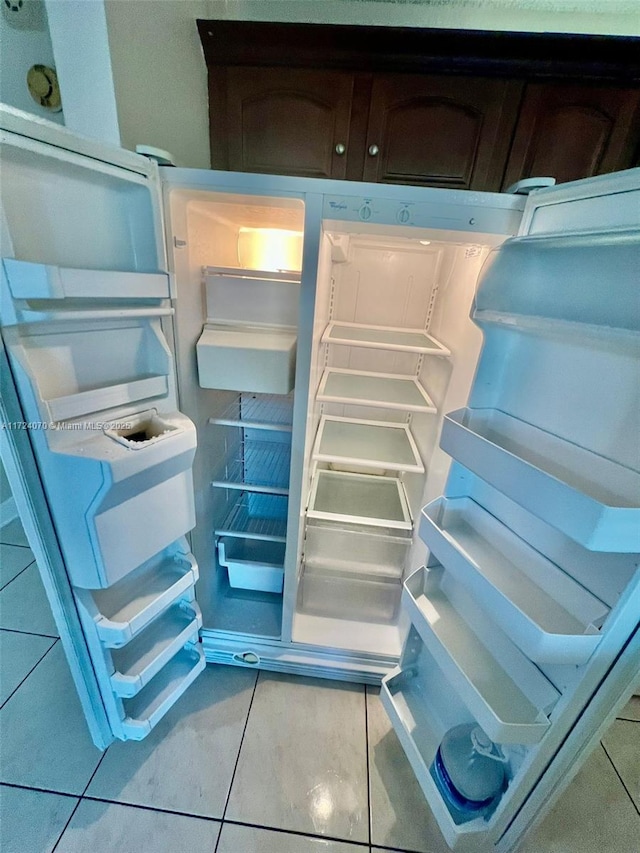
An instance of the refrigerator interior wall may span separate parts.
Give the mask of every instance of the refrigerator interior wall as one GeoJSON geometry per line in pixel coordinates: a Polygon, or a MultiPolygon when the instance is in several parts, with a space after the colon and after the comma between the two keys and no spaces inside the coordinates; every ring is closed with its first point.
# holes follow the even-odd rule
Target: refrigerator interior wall
{"type": "Polygon", "coordinates": [[[23,138],[16,140],[8,134],[3,145],[2,205],[14,256],[3,260],[1,280],[3,334],[25,419],[46,425],[29,433],[112,734],[121,739],[145,737],[206,665],[198,643],[200,615],[193,600],[198,570],[184,538],[195,522],[191,466],[195,449],[195,428],[176,408],[176,389],[172,353],[162,325],[171,312],[154,199],[153,171],[136,173],[23,138]]]}
{"type": "Polygon", "coordinates": [[[176,340],[181,404],[197,426],[198,444],[194,473],[197,524],[192,534],[192,544],[200,569],[198,596],[205,630],[276,639],[281,636],[282,604],[293,394],[287,383],[291,375],[291,342],[296,334],[304,207],[301,200],[173,189],[168,196],[168,226],[175,237],[174,259],[177,297],[176,340]],[[220,345],[225,334],[234,334],[234,352],[220,345]],[[267,386],[274,376],[284,377],[284,386],[278,386],[275,393],[267,386]],[[275,355],[264,373],[265,353],[275,355]]]}
{"type": "MultiPolygon", "coordinates": [[[[507,242],[484,269],[472,316],[486,335],[468,408],[449,413],[444,419],[441,446],[454,460],[443,498],[432,500],[423,510],[420,534],[429,549],[428,568],[416,571],[404,584],[403,602],[413,626],[398,672],[384,681],[382,696],[445,837],[456,849],[475,850],[479,832],[497,839],[571,727],[618,654],[626,626],[637,625],[640,581],[638,530],[640,518],[638,447],[632,423],[640,407],[639,318],[634,283],[640,252],[638,234],[621,233],[557,238],[520,238],[507,242]],[[443,733],[439,714],[417,717],[414,682],[430,675],[434,661],[472,717],[508,756],[518,755],[518,768],[511,761],[508,784],[490,816],[459,823],[433,778],[432,763],[443,733]]],[[[444,730],[458,722],[452,716],[444,730]]]]}
{"type": "MultiPolygon", "coordinates": [[[[324,233],[320,257],[309,406],[307,501],[307,512],[301,551],[298,597],[293,640],[334,648],[399,656],[404,628],[399,608],[402,577],[409,566],[424,559],[424,547],[412,547],[413,523],[423,502],[426,475],[441,423],[441,408],[467,398],[482,336],[469,319],[477,275],[490,248],[463,242],[460,234],[412,229],[410,233],[390,226],[385,236],[369,234],[364,224],[324,233]]],[[[433,489],[443,488],[446,471],[443,465],[433,489]]]]}

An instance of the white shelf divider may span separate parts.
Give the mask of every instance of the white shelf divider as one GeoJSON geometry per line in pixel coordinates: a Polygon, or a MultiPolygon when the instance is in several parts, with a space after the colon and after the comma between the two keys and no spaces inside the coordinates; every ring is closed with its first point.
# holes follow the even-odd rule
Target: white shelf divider
{"type": "Polygon", "coordinates": [[[492,740],[498,743],[534,744],[540,741],[550,725],[548,714],[559,697],[559,693],[536,666],[529,660],[476,604],[465,589],[440,567],[429,569],[418,569],[404,583],[403,606],[427,648],[473,716],[492,740]]]}
{"type": "Polygon", "coordinates": [[[421,329],[404,328],[381,326],[373,326],[347,322],[334,321],[329,323],[322,337],[322,342],[330,344],[397,351],[419,353],[441,356],[449,356],[451,351],[421,329]]]}
{"type": "Polygon", "coordinates": [[[562,570],[469,498],[448,499],[440,498],[427,505],[422,512],[420,535],[438,561],[473,593],[502,629],[530,659],[536,662],[580,665],[590,657],[600,640],[601,635],[599,630],[608,612],[608,607],[562,570]]]}
{"type": "Polygon", "coordinates": [[[366,467],[373,469],[423,473],[425,469],[420,457],[416,444],[408,425],[386,422],[353,419],[331,416],[322,416],[311,457],[316,461],[366,467]]]}
{"type": "Polygon", "coordinates": [[[640,473],[625,467],[498,410],[464,408],[445,415],[440,445],[442,449],[467,468],[533,514],[590,550],[623,553],[640,553],[640,473]]]}
{"type": "Polygon", "coordinates": [[[424,388],[414,376],[406,375],[359,371],[330,367],[324,371],[316,397],[317,401],[341,403],[351,405],[357,404],[367,406],[412,412],[434,413],[438,410],[424,388]]]}

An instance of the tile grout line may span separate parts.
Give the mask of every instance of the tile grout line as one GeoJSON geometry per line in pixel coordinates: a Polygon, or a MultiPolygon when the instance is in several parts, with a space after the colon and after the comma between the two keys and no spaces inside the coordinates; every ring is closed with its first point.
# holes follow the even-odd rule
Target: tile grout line
{"type": "Polygon", "coordinates": [[[633,806],[636,811],[640,816],[640,810],[636,804],[633,798],[617,768],[612,758],[606,748],[603,742],[601,740],[601,745],[609,761],[612,766],[614,771],[631,802],[633,806]]]}
{"type": "Polygon", "coordinates": [[[369,844],[372,845],[373,823],[371,789],[370,759],[369,754],[369,740],[368,717],[368,688],[366,684],[364,686],[364,708],[365,730],[365,748],[366,760],[367,782],[367,802],[368,830],[369,844]]]}
{"type": "MultiPolygon", "coordinates": [[[[51,645],[42,655],[5,700],[0,706],[1,711],[5,706],[25,682],[34,671],[36,668],[49,653],[58,642],[59,638],[53,640],[51,645]]],[[[52,639],[51,637],[46,639],[52,639]]]]}
{"type": "Polygon", "coordinates": [[[249,704],[235,763],[226,798],[220,825],[220,830],[213,853],[217,853],[225,819],[238,766],[242,748],[257,687],[260,675],[260,670],[257,671],[251,698],[249,704]]]}
{"type": "Polygon", "coordinates": [[[62,838],[70,824],[82,801],[92,781],[107,753],[108,747],[102,754],[82,792],[78,797],[77,803],[74,808],[50,853],[55,853],[62,838]]]}
{"type": "MultiPolygon", "coordinates": [[[[308,833],[292,829],[284,829],[280,827],[270,826],[242,821],[234,819],[227,819],[223,822],[231,825],[240,826],[272,832],[285,835],[291,835],[302,838],[340,843],[341,844],[348,844],[353,846],[362,847],[365,852],[370,848],[370,843],[340,837],[321,834],[308,833]]],[[[411,853],[411,851],[400,851],[400,853],[411,853]]]]}
{"type": "Polygon", "coordinates": [[[35,557],[31,562],[22,569],[13,577],[8,581],[0,588],[0,592],[4,591],[8,587],[29,568],[36,562],[35,557]]]}
{"type": "Polygon", "coordinates": [[[56,640],[60,639],[59,635],[51,635],[18,629],[8,628],[0,626],[0,632],[4,631],[12,633],[21,634],[28,636],[42,637],[47,639],[56,640]]]}

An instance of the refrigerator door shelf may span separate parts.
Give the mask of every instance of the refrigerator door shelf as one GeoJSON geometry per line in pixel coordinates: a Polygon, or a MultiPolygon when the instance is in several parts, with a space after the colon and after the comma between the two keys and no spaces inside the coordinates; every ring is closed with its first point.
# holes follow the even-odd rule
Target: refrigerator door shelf
{"type": "Polygon", "coordinates": [[[502,629],[530,659],[538,663],[583,664],[590,657],[600,640],[599,630],[608,612],[609,608],[562,570],[471,499],[437,499],[423,509],[419,533],[432,554],[460,583],[464,584],[502,629]]]}
{"type": "Polygon", "coordinates": [[[398,478],[325,470],[320,469],[316,471],[313,479],[307,514],[307,518],[329,521],[371,525],[376,527],[395,528],[410,531],[412,527],[412,520],[403,484],[398,478]]]}
{"type": "Polygon", "coordinates": [[[329,568],[337,572],[358,573],[365,576],[398,580],[402,576],[412,538],[404,532],[373,527],[359,526],[348,524],[340,525],[321,522],[309,522],[306,527],[304,550],[305,561],[308,567],[318,567],[329,568]]]}
{"type": "Polygon", "coordinates": [[[93,591],[77,590],[76,594],[95,623],[99,639],[108,648],[119,648],[133,639],[170,606],[177,601],[190,601],[193,597],[193,588],[199,576],[198,567],[194,557],[189,553],[187,543],[184,539],[161,552],[116,584],[106,589],[93,591]]]}
{"type": "Polygon", "coordinates": [[[476,604],[465,589],[454,581],[442,567],[416,570],[404,583],[403,606],[423,641],[473,716],[493,741],[499,743],[535,744],[540,740],[550,725],[548,714],[559,697],[559,693],[536,666],[526,657],[476,604]]]}
{"type": "Polygon", "coordinates": [[[467,468],[539,518],[560,530],[589,550],[631,553],[640,552],[640,474],[498,410],[464,408],[445,415],[440,445],[442,449],[467,468]]]}
{"type": "Polygon", "coordinates": [[[203,647],[199,643],[192,647],[188,646],[180,650],[137,695],[130,699],[123,700],[124,717],[118,734],[121,739],[140,740],[147,736],[205,668],[206,662],[203,647]]]}
{"type": "Polygon", "coordinates": [[[296,349],[297,337],[295,332],[280,329],[263,327],[205,325],[196,347],[199,382],[201,388],[254,392],[264,394],[286,395],[293,390],[295,377],[296,349]]]}
{"type": "Polygon", "coordinates": [[[133,640],[121,649],[112,651],[111,656],[115,671],[111,678],[111,683],[116,696],[130,698],[138,694],[165,665],[186,645],[195,645],[198,641],[198,632],[202,625],[202,619],[198,605],[193,602],[187,606],[177,604],[171,607],[133,640]]]}
{"type": "Polygon", "coordinates": [[[226,537],[221,537],[218,541],[218,556],[220,564],[227,568],[230,586],[238,588],[281,594],[283,590],[285,543],[226,537]]]}
{"type": "Polygon", "coordinates": [[[444,356],[449,356],[451,351],[421,329],[400,328],[381,326],[371,326],[353,323],[333,321],[327,327],[322,337],[322,342],[330,344],[425,354],[444,356]]]}
{"type": "Polygon", "coordinates": [[[425,469],[415,442],[407,424],[353,419],[324,415],[321,419],[312,454],[313,460],[357,468],[362,467],[376,471],[391,471],[424,473],[425,469]]]}
{"type": "Polygon", "coordinates": [[[414,376],[350,370],[330,367],[324,371],[316,397],[317,401],[341,403],[349,405],[359,404],[365,406],[404,411],[428,413],[436,413],[437,409],[425,389],[414,376]]]}

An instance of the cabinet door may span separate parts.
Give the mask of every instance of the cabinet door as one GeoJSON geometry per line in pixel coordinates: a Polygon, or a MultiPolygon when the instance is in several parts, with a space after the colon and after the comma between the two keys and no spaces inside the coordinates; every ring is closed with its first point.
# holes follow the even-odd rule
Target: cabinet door
{"type": "Polygon", "coordinates": [[[373,85],[364,172],[364,180],[426,186],[439,186],[456,189],[499,190],[520,98],[521,84],[506,81],[477,78],[398,75],[376,75],[373,85]]]}
{"type": "Polygon", "coordinates": [[[638,124],[638,107],[640,103],[640,93],[629,90],[578,86],[561,86],[534,84],[527,87],[503,185],[507,187],[518,180],[533,176],[552,176],[560,183],[626,168],[632,164],[634,149],[640,136],[638,124]]]}
{"type": "Polygon", "coordinates": [[[353,84],[353,75],[349,73],[301,69],[233,67],[226,70],[226,113],[227,119],[226,140],[228,155],[226,168],[238,171],[282,174],[324,178],[345,178],[353,84]]]}

